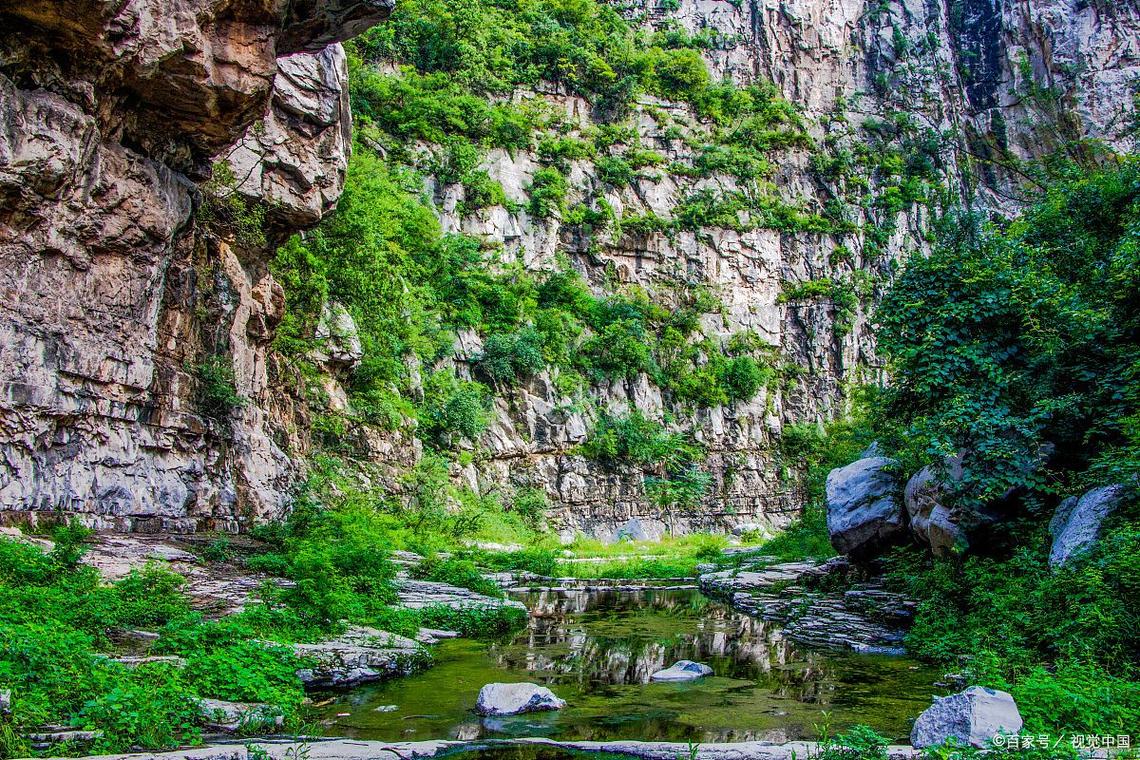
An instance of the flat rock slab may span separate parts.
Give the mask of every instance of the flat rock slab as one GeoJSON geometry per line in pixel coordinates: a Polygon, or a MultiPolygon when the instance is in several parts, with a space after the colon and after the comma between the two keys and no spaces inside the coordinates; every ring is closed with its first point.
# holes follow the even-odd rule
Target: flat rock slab
{"type": "Polygon", "coordinates": [[[430,655],[419,642],[402,636],[363,626],[353,626],[339,637],[316,643],[302,643],[293,645],[294,653],[312,664],[298,671],[302,683],[308,687],[333,686],[349,686],[410,673],[430,662],[430,655]]]}
{"type": "Polygon", "coordinates": [[[463,588],[444,583],[411,579],[397,579],[396,584],[400,604],[405,607],[416,609],[433,606],[442,606],[458,608],[513,607],[526,610],[525,605],[516,600],[491,597],[463,588]]]}
{"type": "MultiPolygon", "coordinates": [[[[304,744],[293,742],[253,741],[259,751],[276,760],[286,760],[303,755],[311,760],[420,760],[447,754],[458,760],[464,755],[454,753],[465,748],[538,745],[592,753],[608,753],[649,760],[675,760],[679,757],[689,758],[689,745],[680,743],[627,741],[603,742],[563,742],[538,738],[474,742],[440,741],[394,743],[340,739],[332,740],[316,740],[304,744]]],[[[778,745],[763,742],[719,743],[698,744],[695,760],[792,760],[813,756],[817,748],[813,742],[796,742],[778,745]]],[[[251,760],[247,745],[231,744],[162,753],[142,753],[118,755],[90,756],[88,760],[230,760],[251,760]]],[[[915,760],[922,757],[921,751],[905,746],[888,747],[888,760],[915,760]]]]}

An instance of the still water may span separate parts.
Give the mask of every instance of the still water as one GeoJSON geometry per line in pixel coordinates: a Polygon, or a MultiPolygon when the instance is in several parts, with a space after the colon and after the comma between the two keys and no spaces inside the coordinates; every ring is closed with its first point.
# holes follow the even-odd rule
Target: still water
{"type": "Polygon", "coordinates": [[[457,639],[435,646],[435,665],[422,673],[337,694],[333,702],[320,708],[326,734],[378,740],[478,739],[538,736],[570,740],[628,739],[709,742],[814,739],[825,724],[834,732],[862,722],[895,740],[906,739],[912,719],[929,705],[939,673],[907,658],[812,650],[786,640],[777,625],[745,616],[692,590],[568,590],[535,591],[516,595],[532,611],[527,628],[508,641],[493,643],[457,639]],[[546,685],[569,703],[562,711],[483,719],[473,712],[480,686],[495,681],[528,681],[546,685]],[[715,675],[687,683],[650,683],[650,674],[684,658],[711,664],[715,675]]]}

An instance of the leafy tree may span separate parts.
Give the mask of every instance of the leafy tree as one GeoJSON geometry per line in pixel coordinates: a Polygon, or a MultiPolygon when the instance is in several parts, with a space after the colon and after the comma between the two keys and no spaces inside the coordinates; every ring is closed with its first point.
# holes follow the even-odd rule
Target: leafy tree
{"type": "Polygon", "coordinates": [[[965,450],[965,476],[959,490],[962,501],[977,506],[996,501],[1014,489],[1043,496],[1059,486],[1042,468],[1042,463],[1071,472],[1090,471],[1087,482],[1129,481],[1140,469],[1136,420],[1140,403],[1140,163],[1129,158],[1097,172],[1066,171],[1027,213],[1004,229],[969,214],[952,215],[943,221],[939,247],[927,258],[913,258],[879,309],[879,348],[889,359],[894,383],[886,392],[879,418],[881,430],[917,465],[965,450]]]}

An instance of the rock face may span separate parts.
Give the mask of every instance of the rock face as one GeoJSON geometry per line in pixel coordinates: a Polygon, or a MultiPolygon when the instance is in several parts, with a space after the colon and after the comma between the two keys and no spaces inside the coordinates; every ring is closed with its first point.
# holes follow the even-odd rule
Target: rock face
{"type": "Polygon", "coordinates": [[[547,688],[529,683],[490,683],[481,688],[477,699],[476,712],[486,716],[509,715],[539,711],[558,710],[566,706],[566,702],[555,695],[547,688]]]}
{"type": "Polygon", "coordinates": [[[410,673],[430,660],[430,655],[417,641],[383,631],[360,626],[355,626],[336,638],[316,643],[294,644],[294,654],[308,662],[309,666],[298,671],[299,679],[308,687],[344,687],[410,673]]]}
{"type": "Polygon", "coordinates": [[[0,50],[0,333],[0,517],[71,512],[95,527],[143,530],[235,529],[251,517],[280,513],[294,472],[280,433],[290,415],[270,391],[267,348],[282,309],[282,293],[265,268],[274,242],[295,229],[316,223],[334,204],[343,183],[349,143],[345,56],[338,42],[389,15],[391,0],[321,3],[136,0],[125,3],[69,3],[0,1],[0,21],[8,33],[0,50]],[[248,401],[225,420],[210,420],[201,410],[197,368],[211,362],[233,370],[235,390],[248,401]],[[215,161],[223,162],[212,183],[203,184],[215,161]],[[263,209],[242,219],[244,209],[263,209]]]}
{"type": "MultiPolygon", "coordinates": [[[[308,414],[296,378],[270,349],[285,295],[266,268],[273,249],[288,233],[319,222],[341,193],[350,142],[345,54],[336,43],[388,15],[392,0],[293,1],[152,0],[100,3],[0,0],[0,21],[8,33],[0,44],[0,163],[0,519],[69,513],[96,527],[143,531],[235,530],[283,514],[308,446],[308,414]],[[201,377],[222,368],[244,403],[207,414],[201,377]]],[[[746,84],[766,79],[800,109],[812,141],[827,151],[790,150],[772,161],[771,181],[781,197],[815,213],[841,202],[854,232],[709,229],[674,234],[627,229],[594,246],[569,225],[502,206],[465,213],[462,186],[431,181],[429,189],[444,230],[469,233],[501,247],[503,264],[545,271],[565,256],[592,281],[642,286],[656,303],[676,306],[669,283],[681,278],[716,291],[724,308],[700,316],[703,333],[716,340],[753,332],[788,372],[754,398],[695,412],[668,399],[644,374],[590,389],[599,409],[634,409],[692,433],[707,449],[711,484],[700,508],[667,523],[646,497],[642,471],[604,468],[576,453],[595,419],[560,390],[558,373],[541,372],[497,402],[477,460],[454,468],[453,476],[480,494],[535,487],[547,495],[556,528],[616,538],[628,524],[650,537],[670,529],[781,528],[796,516],[803,500],[776,445],[786,424],[830,419],[842,406],[844,385],[881,375],[866,314],[904,252],[927,247],[928,214],[922,205],[871,207],[860,200],[880,177],[827,175],[813,159],[835,160],[906,117],[920,138],[940,143],[929,157],[953,188],[977,184],[980,205],[1015,211],[1021,179],[1007,169],[1074,138],[1095,137],[1122,151],[1135,148],[1133,84],[1140,73],[1140,3],[1055,0],[793,0],[740,3],[688,0],[668,13],[657,0],[621,4],[628,17],[717,39],[704,54],[714,75],[746,84]],[[789,285],[826,281],[872,284],[853,310],[828,297],[789,296],[789,285]]],[[[697,180],[641,177],[603,197],[623,217],[667,216],[679,197],[693,190],[736,187],[733,177],[717,174],[697,180]]],[[[330,303],[324,383],[334,412],[348,405],[340,379],[360,358],[343,315],[330,303]]],[[[692,163],[693,155],[675,147],[657,119],[663,112],[701,128],[690,109],[645,97],[633,119],[640,143],[671,162],[692,163]]],[[[519,202],[540,163],[534,151],[492,151],[482,168],[519,202]]],[[[397,472],[415,464],[422,448],[414,430],[368,433],[367,456],[397,472]]],[[[591,104],[551,86],[536,94],[582,129],[591,127],[591,104]]],[[[601,186],[596,173],[578,161],[571,171],[571,206],[601,186]]],[[[451,362],[467,377],[481,348],[477,336],[460,335],[451,362]]],[[[876,542],[895,530],[886,514],[866,523],[876,542]]],[[[928,533],[947,527],[932,510],[928,533]]]]}
{"type": "Polygon", "coordinates": [[[911,743],[916,749],[939,745],[950,739],[955,739],[961,744],[979,748],[991,748],[993,737],[1003,733],[1016,734],[1021,730],[1023,722],[1013,698],[1006,692],[978,686],[973,686],[963,692],[942,698],[936,698],[932,706],[922,713],[916,721],[911,736],[911,743]]]}
{"type": "Polygon", "coordinates": [[[1125,488],[1119,484],[1091,490],[1080,497],[1069,497],[1060,503],[1050,523],[1050,532],[1053,537],[1049,560],[1051,566],[1056,567],[1063,565],[1073,556],[1090,548],[1097,541],[1103,521],[1118,508],[1125,495],[1125,488]]]}
{"type": "Polygon", "coordinates": [[[694,662],[689,660],[682,660],[675,663],[670,667],[656,672],[650,676],[650,680],[662,682],[678,682],[694,680],[713,674],[713,669],[706,664],[694,662]]]}
{"type": "Polygon", "coordinates": [[[966,544],[967,539],[961,511],[946,503],[944,478],[952,482],[962,479],[961,457],[952,457],[947,459],[945,473],[938,472],[931,466],[926,466],[908,480],[904,492],[904,502],[911,532],[918,541],[931,549],[935,555],[944,555],[966,544]]]}
{"type": "Polygon", "coordinates": [[[856,557],[865,557],[898,540],[905,532],[903,510],[896,496],[897,486],[894,476],[888,471],[894,461],[883,457],[869,457],[831,471],[826,479],[827,524],[832,545],[841,553],[856,557]]]}

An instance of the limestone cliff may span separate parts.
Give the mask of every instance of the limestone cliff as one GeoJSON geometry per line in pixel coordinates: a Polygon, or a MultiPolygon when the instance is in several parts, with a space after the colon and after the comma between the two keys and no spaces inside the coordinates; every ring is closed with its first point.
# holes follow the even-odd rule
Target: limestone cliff
{"type": "Polygon", "coordinates": [[[0,392],[0,515],[78,513],[97,527],[142,530],[236,529],[249,514],[274,515],[283,508],[295,467],[269,435],[266,349],[282,307],[282,293],[265,268],[273,240],[316,222],[334,205],[343,183],[349,143],[345,55],[338,42],[389,15],[391,0],[314,3],[144,0],[121,2],[0,2],[4,34],[0,59],[0,392]],[[233,366],[240,391],[256,401],[239,409],[228,429],[204,416],[194,400],[208,380],[203,369],[233,366]],[[214,198],[203,200],[202,188],[222,153],[241,174],[229,187],[215,181],[214,198]],[[231,218],[204,220],[204,205],[242,211],[263,201],[265,207],[235,233],[231,218]]]}
{"type": "MultiPolygon", "coordinates": [[[[7,34],[0,56],[4,132],[0,133],[0,335],[0,513],[75,512],[97,526],[142,530],[239,529],[251,519],[281,515],[307,447],[306,409],[269,347],[285,296],[266,268],[270,252],[289,233],[315,224],[336,203],[350,145],[342,39],[387,15],[384,1],[313,3],[136,0],[128,3],[0,2],[7,34]],[[235,390],[246,401],[211,420],[200,401],[218,367],[233,368],[235,390]]],[[[651,230],[617,230],[597,244],[571,226],[501,205],[468,213],[461,185],[436,182],[428,189],[443,226],[502,246],[505,260],[543,271],[563,255],[598,288],[610,281],[642,285],[657,301],[675,308],[677,281],[711,286],[723,307],[701,316],[702,333],[718,340],[752,330],[793,370],[750,401],[696,410],[670,400],[644,376],[590,388],[588,409],[560,391],[550,371],[501,396],[475,456],[452,473],[478,491],[535,486],[547,492],[557,526],[612,536],[636,517],[651,534],[664,524],[645,498],[642,473],[608,469],[575,453],[600,409],[633,407],[691,430],[707,446],[713,483],[700,511],[683,522],[711,527],[785,524],[801,504],[775,448],[785,424],[830,418],[841,408],[847,385],[874,378],[879,371],[866,314],[903,253],[927,246],[928,210],[919,202],[892,203],[880,170],[848,166],[851,151],[868,142],[911,143],[958,197],[1000,211],[1017,207],[1025,182],[1023,162],[1096,137],[1120,152],[1136,148],[1136,86],[1140,73],[1140,1],[1128,0],[683,0],[676,11],[650,0],[622,11],[636,23],[716,35],[704,55],[714,73],[742,83],[769,80],[800,109],[814,145],[780,152],[772,181],[778,195],[801,208],[842,216],[844,233],[713,227],[674,234],[651,230]],[[788,286],[823,281],[864,284],[853,307],[788,286]]],[[[687,192],[733,189],[732,177],[657,173],[617,190],[603,187],[592,165],[579,161],[570,169],[570,204],[602,196],[619,215],[667,218],[687,192]]],[[[692,164],[693,151],[675,137],[697,124],[685,107],[643,98],[633,117],[639,139],[676,165],[692,164]]],[[[534,152],[495,152],[484,166],[510,199],[521,202],[540,162],[534,152]]],[[[419,456],[414,429],[368,434],[370,456],[399,472],[419,456]]],[[[590,104],[553,88],[537,94],[565,113],[572,132],[590,127],[590,104]]],[[[352,365],[353,348],[341,346],[324,359],[332,404],[346,404],[334,369],[352,365]]],[[[447,360],[468,376],[482,348],[478,335],[464,334],[447,360]]],[[[328,322],[343,322],[332,304],[328,322]]]]}

